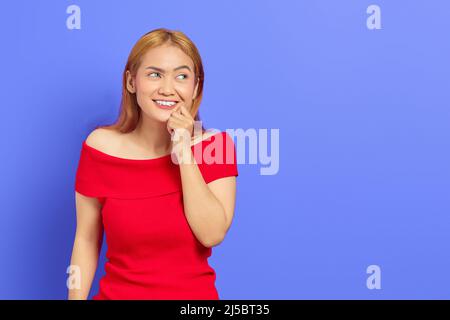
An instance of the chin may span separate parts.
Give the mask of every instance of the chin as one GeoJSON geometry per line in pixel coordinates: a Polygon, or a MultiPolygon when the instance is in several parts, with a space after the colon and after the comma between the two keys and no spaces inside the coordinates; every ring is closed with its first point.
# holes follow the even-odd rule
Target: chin
{"type": "Polygon", "coordinates": [[[170,116],[170,112],[165,111],[167,110],[155,109],[149,106],[149,109],[142,109],[143,113],[145,113],[146,117],[147,117],[159,122],[166,122],[169,120],[170,116]],[[151,108],[152,108],[152,110],[148,110],[151,108]]]}

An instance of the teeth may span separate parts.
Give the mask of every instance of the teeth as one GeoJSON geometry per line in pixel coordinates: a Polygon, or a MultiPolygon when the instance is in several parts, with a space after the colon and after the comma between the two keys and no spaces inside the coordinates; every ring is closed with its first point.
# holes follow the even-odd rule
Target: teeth
{"type": "Polygon", "coordinates": [[[176,104],[176,102],[172,102],[166,101],[156,100],[157,103],[161,105],[168,106],[172,106],[176,104]]]}

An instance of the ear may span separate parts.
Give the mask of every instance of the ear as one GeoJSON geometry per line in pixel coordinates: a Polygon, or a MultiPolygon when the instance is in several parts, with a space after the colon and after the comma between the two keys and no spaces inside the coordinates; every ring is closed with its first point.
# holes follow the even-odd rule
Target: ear
{"type": "Polygon", "coordinates": [[[199,78],[197,78],[196,84],[194,90],[193,99],[192,97],[193,101],[197,96],[198,90],[199,81],[199,78]]]}
{"type": "Polygon", "coordinates": [[[130,72],[128,69],[126,72],[126,84],[127,90],[131,93],[135,93],[136,91],[133,77],[132,77],[130,72]]]}

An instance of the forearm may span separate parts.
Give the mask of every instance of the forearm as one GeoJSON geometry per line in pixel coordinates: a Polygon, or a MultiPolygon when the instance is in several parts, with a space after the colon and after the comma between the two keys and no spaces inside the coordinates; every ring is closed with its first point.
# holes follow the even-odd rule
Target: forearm
{"type": "Polygon", "coordinates": [[[80,272],[80,288],[68,288],[68,300],[86,300],[88,296],[97,267],[99,254],[101,247],[101,242],[89,240],[76,235],[71,259],[71,266],[75,266],[80,272]]]}
{"type": "Polygon", "coordinates": [[[226,216],[224,208],[220,202],[209,189],[203,178],[198,166],[193,156],[191,149],[182,152],[188,152],[188,163],[180,163],[180,171],[182,183],[183,198],[185,213],[188,222],[193,232],[199,241],[208,248],[216,245],[223,241],[226,231],[226,216]]]}

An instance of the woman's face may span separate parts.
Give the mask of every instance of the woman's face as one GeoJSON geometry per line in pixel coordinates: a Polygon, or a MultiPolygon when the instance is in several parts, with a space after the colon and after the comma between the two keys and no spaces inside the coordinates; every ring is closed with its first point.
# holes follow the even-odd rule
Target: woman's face
{"type": "Polygon", "coordinates": [[[175,107],[182,103],[184,104],[187,110],[191,110],[193,99],[196,97],[198,84],[195,81],[194,66],[190,57],[185,54],[182,50],[175,46],[168,44],[148,50],[142,58],[141,64],[135,77],[131,77],[130,71],[127,71],[127,90],[136,94],[138,104],[143,112],[149,117],[161,122],[167,122],[175,107]]]}

